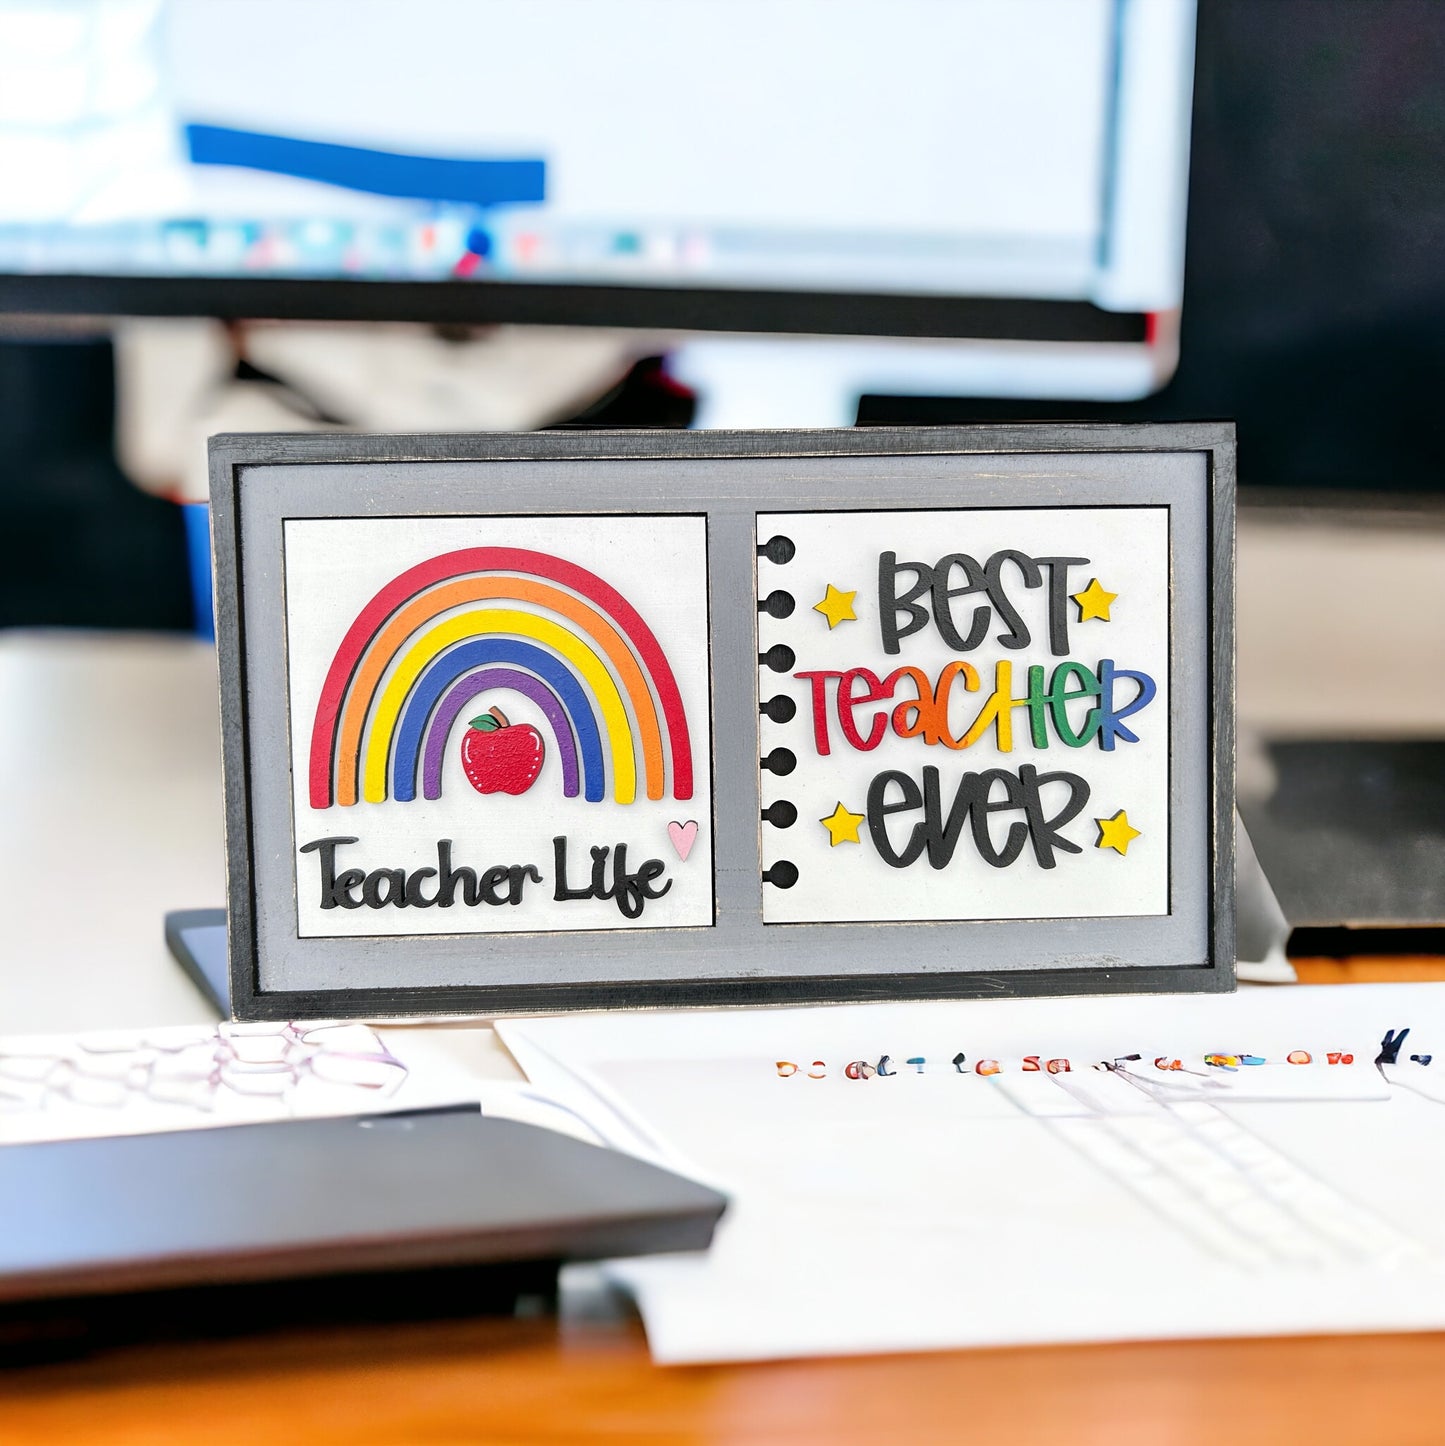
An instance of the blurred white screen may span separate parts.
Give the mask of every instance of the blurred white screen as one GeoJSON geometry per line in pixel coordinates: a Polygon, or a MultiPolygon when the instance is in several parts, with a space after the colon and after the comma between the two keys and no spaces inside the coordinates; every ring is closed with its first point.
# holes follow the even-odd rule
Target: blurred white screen
{"type": "Polygon", "coordinates": [[[1193,0],[303,0],[105,0],[64,4],[0,0],[0,271],[594,281],[1090,299],[1128,309],[1177,305],[1193,0]],[[1144,145],[1168,181],[1137,197],[1126,183],[1144,145]]]}

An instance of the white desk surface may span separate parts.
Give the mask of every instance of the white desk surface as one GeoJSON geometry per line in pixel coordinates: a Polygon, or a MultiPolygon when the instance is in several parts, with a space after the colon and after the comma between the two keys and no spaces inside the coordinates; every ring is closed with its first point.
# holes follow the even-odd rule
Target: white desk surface
{"type": "MultiPolygon", "coordinates": [[[[161,920],[166,910],[218,906],[225,902],[215,661],[209,645],[183,637],[57,632],[0,633],[0,1033],[203,1022],[214,1015],[166,950],[161,920]]],[[[1301,524],[1298,514],[1245,513],[1239,551],[1239,704],[1241,722],[1267,735],[1441,736],[1445,728],[1445,611],[1433,601],[1438,578],[1445,577],[1445,528],[1301,524]]]]}
{"type": "Polygon", "coordinates": [[[0,634],[0,877],[8,885],[0,916],[0,1033],[207,1022],[216,1016],[171,957],[164,942],[162,916],[167,910],[221,905],[225,897],[215,652],[202,641],[180,637],[49,631],[0,634]]]}

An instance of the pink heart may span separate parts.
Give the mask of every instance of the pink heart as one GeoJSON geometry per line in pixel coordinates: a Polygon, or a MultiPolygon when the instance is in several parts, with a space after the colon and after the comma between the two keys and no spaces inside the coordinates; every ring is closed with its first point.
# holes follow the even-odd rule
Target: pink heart
{"type": "Polygon", "coordinates": [[[672,843],[681,861],[686,861],[696,840],[699,826],[697,822],[690,820],[685,823],[673,822],[668,823],[668,832],[672,843]]]}

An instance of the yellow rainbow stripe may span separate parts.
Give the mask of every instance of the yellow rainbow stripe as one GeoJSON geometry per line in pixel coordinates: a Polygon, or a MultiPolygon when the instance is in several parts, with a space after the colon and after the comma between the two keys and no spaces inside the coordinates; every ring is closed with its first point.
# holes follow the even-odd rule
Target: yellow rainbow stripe
{"type": "Polygon", "coordinates": [[[449,646],[483,634],[498,633],[525,636],[549,646],[573,663],[592,687],[606,725],[614,769],[614,798],[620,803],[632,803],[636,795],[636,774],[631,726],[619,690],[597,653],[572,633],[546,618],[512,609],[491,609],[454,616],[425,633],[403,656],[377,702],[367,742],[363,772],[363,796],[367,802],[383,802],[387,796],[387,772],[394,734],[407,694],[426,667],[449,646]]]}

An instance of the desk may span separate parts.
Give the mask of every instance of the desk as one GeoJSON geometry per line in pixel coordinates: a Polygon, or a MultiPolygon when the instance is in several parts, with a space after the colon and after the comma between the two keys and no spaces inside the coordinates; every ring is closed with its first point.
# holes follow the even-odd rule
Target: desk
{"type": "Polygon", "coordinates": [[[125,1446],[306,1442],[310,1446],[399,1446],[403,1443],[686,1443],[936,1443],[1008,1446],[1278,1446],[1299,1442],[1438,1446],[1445,1437],[1445,1336],[1421,1336],[1225,1341],[994,1351],[728,1367],[654,1368],[636,1327],[626,1322],[560,1331],[550,1323],[518,1321],[414,1326],[117,1353],[92,1363],[39,1369],[0,1378],[0,1438],[9,1446],[59,1446],[70,1441],[125,1446]]]}
{"type": "MultiPolygon", "coordinates": [[[[1445,1335],[1112,1345],[664,1370],[651,1366],[637,1322],[620,1311],[598,1321],[423,1323],[130,1349],[78,1363],[0,1374],[0,1440],[7,1446],[60,1443],[337,1442],[716,1442],[913,1441],[1074,1442],[1112,1446],[1349,1441],[1434,1446],[1445,1440],[1445,1335]]],[[[208,1010],[164,951],[161,911],[220,902],[223,885],[213,662],[206,647],[184,640],[27,634],[0,638],[0,875],[9,887],[0,925],[0,1028],[37,1030],[205,1021],[208,1010]],[[77,867],[90,882],[83,905],[73,895],[77,867]]],[[[1379,962],[1306,963],[1303,976],[1389,977],[1379,962]]],[[[1445,960],[1415,960],[1405,976],[1445,978],[1445,960]]]]}

